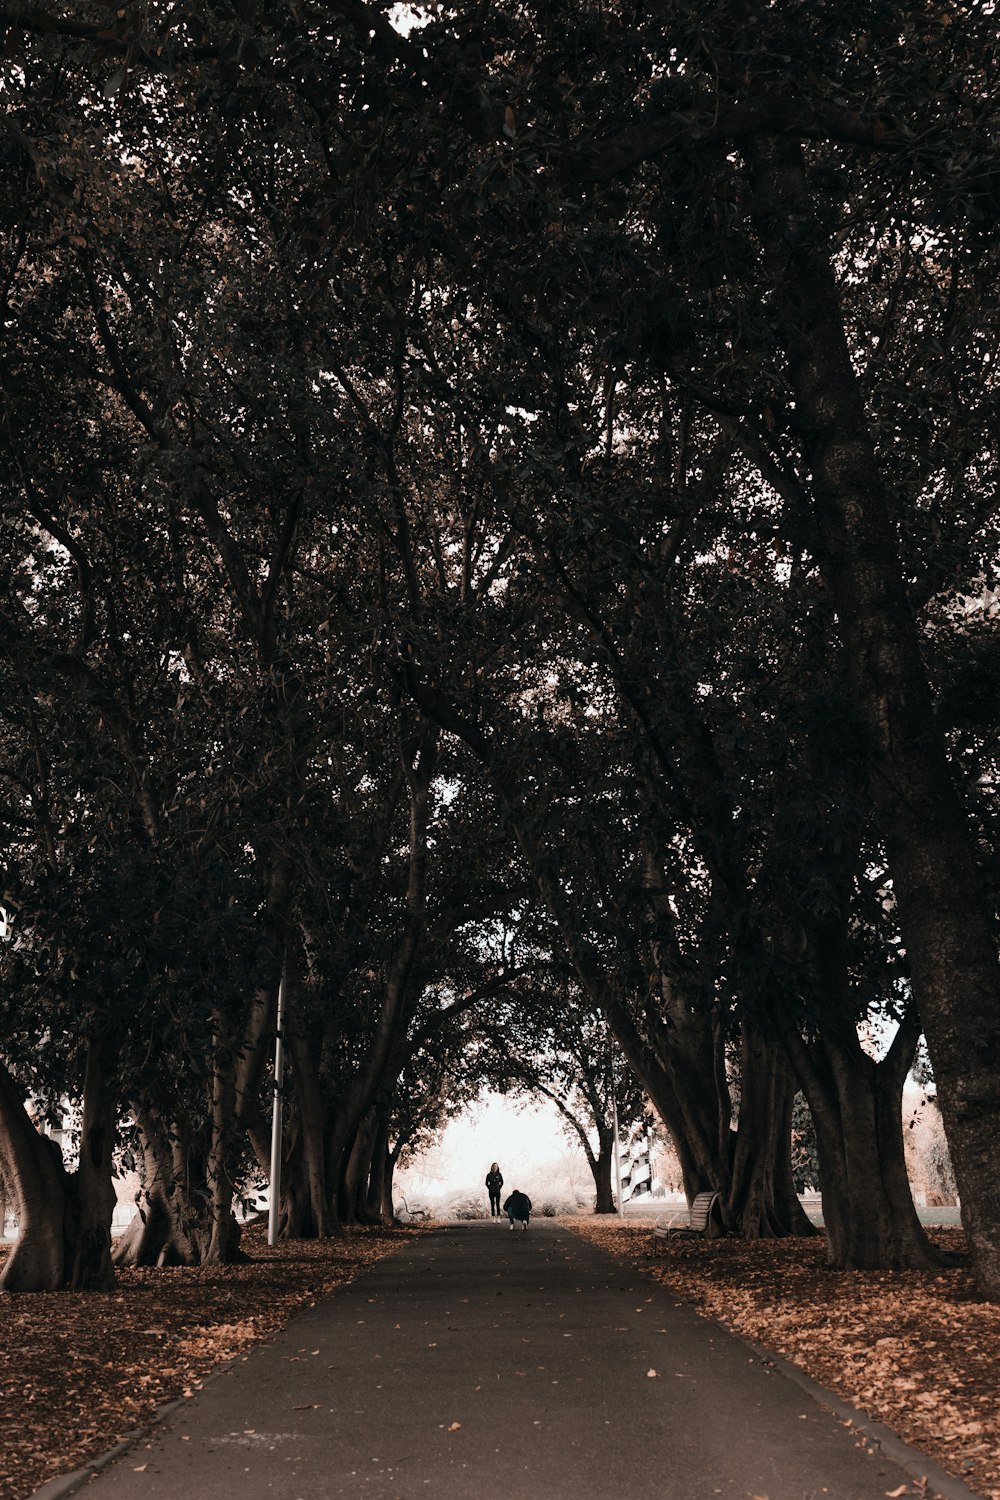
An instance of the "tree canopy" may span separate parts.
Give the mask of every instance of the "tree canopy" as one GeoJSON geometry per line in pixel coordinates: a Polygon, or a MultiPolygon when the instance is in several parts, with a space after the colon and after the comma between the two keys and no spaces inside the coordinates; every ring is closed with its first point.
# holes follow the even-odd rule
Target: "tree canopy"
{"type": "Polygon", "coordinates": [[[677,1147],[687,1190],[719,1189],[726,1229],[750,1236],[807,1232],[792,1180],[790,1120],[800,1090],[815,1122],[831,1263],[864,1267],[933,1263],[906,1184],[899,1099],[921,1031],[927,1040],[981,1289],[1000,1294],[998,854],[998,40],[993,6],[817,3],[421,6],[236,0],[195,7],[125,2],[112,17],[98,6],[0,8],[6,105],[0,204],[3,567],[0,626],[3,905],[12,924],[0,951],[0,1169],[18,1202],[23,1236],[2,1283],[9,1289],[110,1284],[110,1170],[124,1119],[143,1168],[144,1211],[117,1258],[228,1260],[239,1253],[232,1204],[263,1164],[276,988],[286,972],[291,1070],[284,1232],[315,1235],[391,1209],[392,1165],[490,1070],[489,1026],[543,1027],[555,975],[571,997],[543,1084],[569,1103],[568,1056],[607,1026],[677,1147]],[[81,1166],[68,1173],[27,1113],[70,1099],[81,1109],[81,1166]],[[893,1037],[877,1063],[861,1042],[873,1021],[893,1037]]]}

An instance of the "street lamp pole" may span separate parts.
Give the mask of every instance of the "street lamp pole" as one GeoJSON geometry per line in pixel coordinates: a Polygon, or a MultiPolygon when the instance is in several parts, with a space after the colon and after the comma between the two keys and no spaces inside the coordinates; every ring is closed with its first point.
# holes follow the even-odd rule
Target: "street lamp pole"
{"type": "Polygon", "coordinates": [[[616,1209],[621,1220],[624,1216],[623,1187],[622,1179],[619,1122],[618,1118],[616,1076],[613,1046],[609,1030],[609,1052],[614,1151],[615,1168],[617,1187],[616,1209]]]}
{"type": "Polygon", "coordinates": [[[277,1244],[278,1234],[281,1182],[281,1147],[283,1108],[282,1090],[284,1069],[284,1031],[287,961],[287,951],[283,956],[281,975],[278,992],[274,1065],[274,1084],[270,1168],[270,1196],[268,1220],[268,1243],[271,1247],[277,1244]]]}

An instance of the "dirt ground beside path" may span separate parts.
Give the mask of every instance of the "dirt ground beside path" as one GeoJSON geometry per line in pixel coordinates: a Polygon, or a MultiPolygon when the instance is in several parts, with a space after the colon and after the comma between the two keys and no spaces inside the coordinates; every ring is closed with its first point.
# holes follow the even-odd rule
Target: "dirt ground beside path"
{"type": "MultiPolygon", "coordinates": [[[[635,1263],[716,1319],[795,1362],[821,1384],[862,1408],[992,1500],[1000,1499],[1000,1307],[978,1301],[968,1272],[845,1274],[824,1269],[822,1241],[674,1243],[665,1256],[650,1257],[650,1225],[578,1217],[562,1224],[635,1263]]],[[[194,1391],[214,1368],[273,1334],[293,1313],[353,1278],[418,1230],[358,1231],[342,1240],[267,1248],[262,1225],[246,1235],[252,1263],[234,1268],[122,1271],[116,1292],[0,1298],[0,1500],[24,1500],[42,1483],[106,1452],[125,1433],[150,1424],[159,1405],[194,1391]]],[[[934,1231],[952,1248],[961,1244],[960,1231],[934,1231]]]]}
{"type": "Polygon", "coordinates": [[[151,1425],[159,1406],[195,1391],[211,1371],[281,1328],[292,1314],[354,1278],[415,1231],[354,1230],[345,1238],[318,1243],[301,1241],[269,1249],[263,1224],[247,1230],[243,1242],[253,1261],[232,1267],[123,1270],[118,1273],[118,1286],[113,1293],[59,1293],[0,1297],[0,1500],[23,1500],[49,1479],[72,1471],[108,1451],[128,1432],[151,1425]]]}
{"type": "MultiPolygon", "coordinates": [[[[1000,1500],[1000,1306],[978,1300],[969,1271],[959,1268],[933,1272],[847,1273],[825,1269],[823,1239],[768,1241],[677,1239],[661,1255],[651,1255],[651,1220],[618,1224],[613,1220],[576,1217],[563,1220],[565,1226],[639,1266],[711,1317],[793,1362],[821,1385],[864,1410],[990,1500],[1000,1500]]],[[[954,1250],[965,1248],[961,1230],[929,1230],[937,1243],[954,1250]]],[[[913,1484],[900,1493],[917,1495],[921,1491],[913,1484]]]]}

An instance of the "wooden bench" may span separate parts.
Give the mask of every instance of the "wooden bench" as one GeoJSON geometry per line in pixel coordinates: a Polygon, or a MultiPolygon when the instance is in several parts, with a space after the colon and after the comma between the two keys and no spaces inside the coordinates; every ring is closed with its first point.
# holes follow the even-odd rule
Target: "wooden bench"
{"type": "Polygon", "coordinates": [[[690,1235],[706,1235],[719,1197],[718,1191],[707,1191],[698,1194],[691,1204],[687,1222],[678,1224],[673,1223],[657,1224],[653,1230],[653,1254],[675,1236],[690,1235]]]}

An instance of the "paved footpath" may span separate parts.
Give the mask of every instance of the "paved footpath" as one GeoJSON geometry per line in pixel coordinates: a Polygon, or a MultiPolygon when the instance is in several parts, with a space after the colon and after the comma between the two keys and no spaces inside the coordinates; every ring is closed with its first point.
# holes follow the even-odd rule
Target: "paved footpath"
{"type": "Polygon", "coordinates": [[[498,1220],[437,1227],[385,1258],[351,1284],[295,1318],[280,1336],[233,1364],[79,1492],[88,1500],[235,1500],[369,1497],[373,1500],[483,1500],[513,1494],[545,1500],[711,1500],[717,1496],[751,1500],[879,1500],[907,1479],[891,1461],[862,1451],[850,1430],[744,1344],[682,1304],[668,1290],[557,1225],[541,1220],[524,1233],[498,1220]]]}

